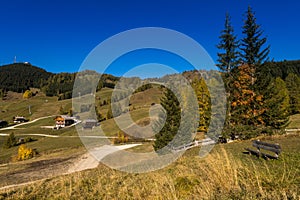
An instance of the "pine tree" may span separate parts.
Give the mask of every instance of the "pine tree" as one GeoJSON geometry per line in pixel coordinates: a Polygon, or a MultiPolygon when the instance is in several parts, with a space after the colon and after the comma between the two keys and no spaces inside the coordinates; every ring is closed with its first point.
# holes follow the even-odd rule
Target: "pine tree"
{"type": "Polygon", "coordinates": [[[292,114],[296,114],[300,112],[300,77],[299,77],[295,74],[294,73],[290,73],[285,79],[286,87],[287,88],[289,92],[290,102],[290,113],[292,114]]]}
{"type": "Polygon", "coordinates": [[[101,122],[101,121],[105,120],[103,116],[100,111],[100,109],[97,105],[95,108],[95,113],[97,117],[97,120],[101,122]]]}
{"type": "Polygon", "coordinates": [[[237,68],[235,75],[236,75],[232,85],[234,91],[233,92],[231,106],[232,117],[230,120],[232,126],[236,124],[244,126],[244,125],[253,127],[253,129],[259,125],[263,125],[264,123],[263,113],[265,112],[264,99],[261,90],[260,85],[256,84],[261,80],[258,73],[261,73],[260,67],[267,59],[269,52],[270,46],[263,48],[267,40],[267,37],[262,37],[263,33],[261,26],[256,23],[256,19],[250,5],[246,13],[246,18],[244,21],[243,29],[242,33],[246,36],[241,40],[241,58],[244,63],[237,68]]]}
{"type": "Polygon", "coordinates": [[[289,94],[285,83],[281,78],[277,77],[277,78],[272,80],[269,85],[266,89],[265,98],[265,106],[266,110],[264,114],[265,121],[267,126],[270,126],[276,129],[284,128],[288,125],[289,117],[289,94]]]}
{"type": "Polygon", "coordinates": [[[179,102],[176,97],[174,93],[169,89],[165,89],[164,95],[161,99],[161,104],[164,109],[165,109],[165,113],[166,119],[163,127],[160,131],[160,132],[155,135],[156,140],[153,146],[155,150],[156,151],[157,151],[168,145],[173,139],[174,137],[178,132],[180,124],[181,114],[181,110],[179,102]]]}
{"type": "Polygon", "coordinates": [[[225,29],[221,31],[221,35],[219,37],[220,41],[218,45],[217,44],[217,48],[224,51],[225,52],[219,53],[218,54],[218,60],[216,60],[220,63],[218,64],[217,65],[222,72],[226,72],[228,75],[232,70],[232,69],[236,68],[238,64],[238,55],[239,55],[238,51],[239,43],[237,39],[236,35],[234,35],[234,30],[231,24],[231,19],[228,13],[226,13],[225,22],[225,29]]]}
{"type": "Polygon", "coordinates": [[[113,118],[113,114],[112,111],[111,106],[109,106],[106,117],[106,119],[110,119],[113,118]]]}
{"type": "Polygon", "coordinates": [[[10,148],[16,145],[17,144],[17,140],[13,132],[11,133],[10,133],[8,138],[7,139],[5,143],[5,147],[8,148],[10,148]]]}
{"type": "MultiPolygon", "coordinates": [[[[234,72],[235,72],[238,65],[239,59],[239,54],[238,50],[239,46],[239,40],[238,42],[237,37],[234,33],[234,30],[232,25],[231,24],[231,18],[227,12],[226,14],[224,28],[225,29],[221,31],[221,35],[219,37],[220,41],[217,47],[219,49],[224,51],[222,53],[218,53],[218,63],[217,65],[222,72],[225,72],[221,75],[223,75],[223,79],[227,93],[226,97],[227,95],[228,102],[231,102],[232,98],[232,86],[234,79],[234,72]]],[[[230,105],[228,105],[227,108],[226,120],[225,125],[229,125],[231,114],[230,105]]]]}
{"type": "Polygon", "coordinates": [[[276,77],[279,75],[274,74],[275,70],[276,67],[275,67],[273,62],[266,62],[260,67],[256,69],[255,78],[255,85],[252,87],[254,88],[256,92],[263,94],[270,83],[274,77],[276,77]]]}
{"type": "Polygon", "coordinates": [[[4,99],[4,98],[6,95],[6,93],[4,89],[0,89],[0,99],[4,99]]]}
{"type": "Polygon", "coordinates": [[[270,50],[270,46],[263,48],[267,40],[267,38],[266,37],[262,37],[263,33],[262,29],[261,31],[261,26],[256,23],[256,19],[254,15],[255,13],[253,12],[251,7],[249,6],[247,11],[246,14],[246,18],[244,21],[243,29],[242,33],[246,36],[241,41],[242,59],[244,62],[255,67],[256,67],[265,62],[268,57],[269,52],[270,50]]]}

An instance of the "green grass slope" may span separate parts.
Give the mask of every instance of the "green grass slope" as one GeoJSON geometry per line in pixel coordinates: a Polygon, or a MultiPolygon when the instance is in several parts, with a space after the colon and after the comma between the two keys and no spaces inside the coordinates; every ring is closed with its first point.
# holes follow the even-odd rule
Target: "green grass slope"
{"type": "MultiPolygon", "coordinates": [[[[72,108],[72,99],[58,101],[56,97],[47,97],[41,93],[40,94],[29,99],[24,99],[18,93],[11,93],[9,100],[0,100],[0,108],[3,112],[0,112],[0,119],[12,123],[12,118],[17,115],[25,116],[28,119],[33,120],[42,117],[49,116],[49,117],[39,120],[33,123],[21,125],[15,128],[15,129],[1,130],[0,133],[5,134],[13,133],[18,138],[31,137],[37,139],[35,142],[27,143],[27,146],[37,150],[41,155],[50,153],[60,151],[65,155],[64,150],[70,148],[83,147],[80,138],[67,138],[63,137],[57,138],[46,138],[42,136],[33,136],[29,134],[42,134],[64,136],[78,136],[75,127],[56,130],[42,127],[45,126],[53,126],[55,123],[53,116],[58,115],[62,106],[64,110],[68,110],[72,108]],[[28,105],[31,105],[31,115],[28,111],[28,105]]],[[[134,121],[139,122],[148,118],[149,116],[149,110],[151,106],[151,103],[159,103],[159,99],[162,92],[156,88],[152,88],[148,90],[134,94],[131,99],[132,108],[135,107],[130,113],[134,121]],[[143,96],[147,96],[147,98],[142,98],[143,96]]],[[[18,146],[8,149],[3,148],[6,138],[5,136],[0,136],[0,164],[9,162],[17,153],[18,146]]],[[[101,127],[107,136],[116,136],[120,130],[113,118],[101,122],[101,127]]],[[[104,88],[96,94],[96,105],[99,99],[109,99],[113,91],[111,88],[104,88]]],[[[99,108],[103,115],[105,117],[109,106],[106,105],[99,108]]]]}
{"type": "MultiPolygon", "coordinates": [[[[283,151],[278,160],[266,160],[243,154],[244,148],[251,147],[251,141],[239,141],[227,144],[217,144],[210,154],[204,158],[199,157],[199,148],[190,149],[180,158],[170,165],[157,171],[140,174],[135,174],[118,171],[101,164],[95,169],[50,178],[15,188],[0,190],[0,199],[300,199],[300,133],[286,135],[280,135],[260,137],[259,140],[280,144],[283,151]]],[[[36,148],[40,153],[39,157],[27,161],[12,163],[8,165],[0,165],[0,186],[31,180],[36,180],[36,178],[26,177],[26,171],[35,170],[32,166],[41,161],[48,163],[51,171],[52,160],[59,161],[68,159],[85,151],[79,138],[73,137],[67,138],[61,137],[55,138],[35,137],[39,140],[26,144],[31,148],[36,148]],[[23,175],[20,179],[10,180],[17,171],[22,171],[23,175]]],[[[46,101],[46,97],[41,95],[28,100],[18,99],[20,100],[1,101],[1,108],[7,112],[1,113],[0,117],[9,119],[25,108],[24,115],[31,119],[59,112],[59,107],[71,108],[71,100],[57,101],[55,97],[46,101]],[[28,101],[40,106],[33,107],[32,115],[26,115],[28,101]]],[[[155,88],[134,94],[130,99],[132,111],[131,115],[134,120],[138,122],[147,118],[152,103],[159,103],[161,91],[155,88]]],[[[51,118],[47,118],[30,125],[23,125],[18,129],[1,131],[1,133],[8,133],[13,132],[18,136],[34,133],[39,133],[63,136],[73,136],[77,134],[74,127],[58,130],[44,129],[39,126],[51,124],[51,118]]],[[[113,119],[102,121],[101,126],[108,135],[116,135],[119,130],[113,119]]],[[[0,163],[6,163],[17,154],[17,147],[0,150],[0,163]]],[[[151,151],[151,143],[147,143],[144,147],[140,146],[130,150],[137,153],[151,151]]],[[[110,98],[112,89],[103,89],[96,95],[102,99],[110,98]]],[[[298,127],[298,116],[292,117],[291,127],[298,127]]],[[[106,113],[108,108],[107,105],[100,108],[100,112],[106,113]]],[[[5,137],[0,137],[0,148],[5,141],[5,137]]]]}

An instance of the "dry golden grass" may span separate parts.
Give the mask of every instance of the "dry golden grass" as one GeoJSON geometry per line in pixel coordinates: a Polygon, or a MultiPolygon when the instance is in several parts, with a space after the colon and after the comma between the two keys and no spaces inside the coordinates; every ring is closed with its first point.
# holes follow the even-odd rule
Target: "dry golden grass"
{"type": "Polygon", "coordinates": [[[0,198],[15,199],[300,199],[299,180],[299,160],[290,162],[288,154],[282,156],[281,160],[274,160],[266,161],[247,155],[242,155],[246,158],[241,159],[232,152],[232,149],[228,149],[226,145],[218,145],[211,154],[204,158],[198,156],[199,148],[195,148],[186,152],[185,155],[169,166],[163,169],[157,171],[141,174],[131,174],[114,170],[102,165],[95,169],[76,173],[69,175],[61,176],[25,186],[0,192],[0,198]]]}

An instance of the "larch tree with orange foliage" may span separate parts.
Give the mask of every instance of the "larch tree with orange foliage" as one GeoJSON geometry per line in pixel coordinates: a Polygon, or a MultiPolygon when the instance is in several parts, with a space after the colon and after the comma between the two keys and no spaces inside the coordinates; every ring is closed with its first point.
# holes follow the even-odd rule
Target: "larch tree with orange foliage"
{"type": "Polygon", "coordinates": [[[265,124],[261,115],[263,114],[265,110],[263,107],[263,96],[257,93],[253,90],[253,86],[255,82],[255,77],[252,76],[255,74],[255,68],[252,66],[247,64],[239,65],[237,74],[236,79],[233,83],[233,99],[231,103],[231,125],[256,125],[265,124]]]}

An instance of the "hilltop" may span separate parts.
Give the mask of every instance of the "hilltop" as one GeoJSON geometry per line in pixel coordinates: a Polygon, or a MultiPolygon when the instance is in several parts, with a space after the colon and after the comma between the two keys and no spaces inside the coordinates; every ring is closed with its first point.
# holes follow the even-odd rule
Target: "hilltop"
{"type": "MultiPolygon", "coordinates": [[[[11,64],[0,66],[0,92],[2,99],[6,94],[9,91],[20,93],[22,93],[31,88],[36,88],[41,90],[45,95],[50,97],[55,96],[59,97],[59,100],[68,99],[72,98],[72,92],[74,83],[77,73],[63,73],[65,72],[57,73],[51,73],[40,67],[34,66],[29,63],[15,63],[11,64]]],[[[106,74],[102,74],[99,84],[100,89],[103,87],[114,88],[116,83],[119,78],[112,75],[106,74]]],[[[94,71],[85,71],[84,73],[91,75],[91,74],[95,74],[100,75],[94,71]]]]}
{"type": "Polygon", "coordinates": [[[0,67],[0,88],[6,91],[22,92],[29,88],[41,88],[41,87],[53,74],[41,68],[32,65],[28,63],[15,63],[13,64],[5,65],[0,67]]]}

